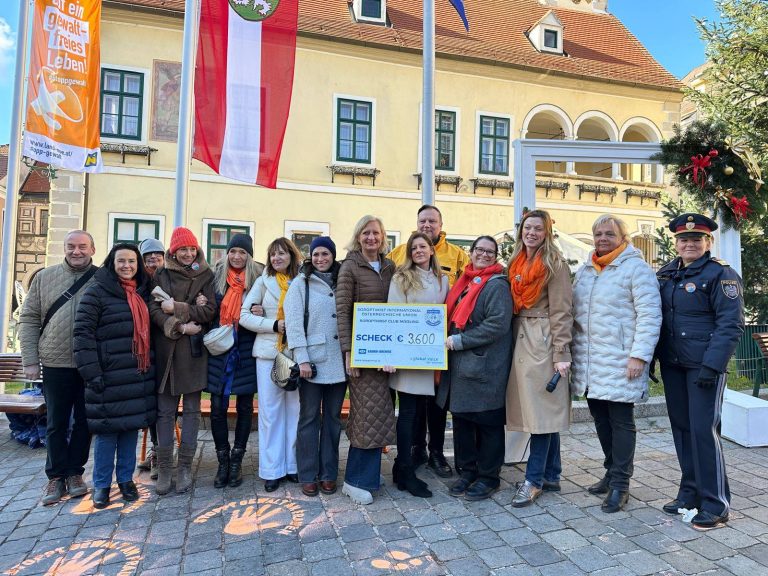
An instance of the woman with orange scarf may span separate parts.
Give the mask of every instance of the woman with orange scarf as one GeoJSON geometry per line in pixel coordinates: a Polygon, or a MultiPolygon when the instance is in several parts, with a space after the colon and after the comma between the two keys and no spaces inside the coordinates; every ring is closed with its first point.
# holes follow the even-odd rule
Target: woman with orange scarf
{"type": "Polygon", "coordinates": [[[276,491],[283,479],[298,483],[296,451],[296,441],[300,407],[298,390],[288,391],[281,389],[272,381],[271,370],[278,351],[289,352],[286,338],[284,302],[290,284],[297,275],[303,259],[301,253],[291,240],[281,237],[271,242],[267,249],[267,262],[264,272],[257,280],[243,301],[240,316],[240,326],[257,333],[252,353],[256,360],[256,368],[259,408],[258,419],[259,441],[259,476],[265,480],[264,488],[268,492],[276,491]],[[254,305],[260,306],[257,316],[254,305]]]}
{"type": "Polygon", "coordinates": [[[531,433],[529,458],[527,464],[525,481],[521,483],[511,503],[515,508],[532,504],[544,491],[559,491],[561,467],[559,433],[568,429],[570,422],[570,394],[567,378],[571,362],[570,347],[573,318],[571,310],[572,294],[569,270],[560,251],[554,243],[553,222],[547,211],[536,210],[525,213],[517,231],[515,245],[508,271],[515,311],[514,332],[515,348],[507,391],[507,430],[531,433]],[[546,386],[556,372],[563,380],[550,392],[546,386]]]}
{"type": "Polygon", "coordinates": [[[460,476],[449,489],[450,495],[472,501],[489,498],[500,486],[499,474],[504,458],[504,431],[506,376],[509,370],[513,343],[511,335],[512,317],[512,300],[502,266],[497,262],[498,248],[496,241],[491,236],[481,236],[473,242],[470,252],[470,261],[448,294],[446,302],[449,330],[446,346],[449,351],[449,370],[443,376],[437,390],[436,402],[439,406],[452,412],[454,436],[455,464],[460,476]]]}
{"type": "Polygon", "coordinates": [[[263,265],[253,260],[253,239],[248,234],[234,234],[228,243],[225,256],[216,262],[213,268],[215,293],[218,312],[211,327],[233,325],[234,344],[229,351],[218,355],[208,355],[208,384],[206,390],[211,393],[211,430],[215,445],[218,462],[218,468],[214,482],[215,488],[236,487],[242,483],[242,462],[251,430],[254,396],[257,387],[255,358],[251,355],[256,334],[239,325],[242,303],[245,295],[263,272],[263,265]],[[228,435],[227,411],[231,394],[237,396],[234,447],[230,450],[228,435]]]}

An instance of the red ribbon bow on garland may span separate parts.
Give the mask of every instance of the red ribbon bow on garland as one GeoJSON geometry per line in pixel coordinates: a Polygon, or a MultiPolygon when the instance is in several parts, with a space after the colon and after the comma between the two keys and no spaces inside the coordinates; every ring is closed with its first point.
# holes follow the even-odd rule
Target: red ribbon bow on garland
{"type": "Polygon", "coordinates": [[[718,151],[712,148],[706,156],[700,154],[691,157],[692,164],[680,169],[680,173],[683,174],[691,170],[693,171],[693,180],[694,184],[699,185],[703,190],[707,179],[706,169],[710,167],[712,158],[718,156],[718,151]],[[701,177],[698,175],[701,170],[701,177]]]}
{"type": "Polygon", "coordinates": [[[730,198],[731,208],[735,216],[736,222],[740,222],[742,219],[746,218],[748,214],[751,210],[750,204],[745,195],[741,198],[737,198],[735,195],[731,195],[730,198]]]}

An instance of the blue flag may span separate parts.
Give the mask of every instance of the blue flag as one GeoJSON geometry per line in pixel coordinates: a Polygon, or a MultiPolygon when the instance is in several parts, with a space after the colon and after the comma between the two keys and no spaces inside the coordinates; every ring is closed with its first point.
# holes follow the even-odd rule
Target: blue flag
{"type": "Polygon", "coordinates": [[[465,12],[464,6],[462,0],[450,0],[451,4],[455,9],[463,22],[465,28],[468,33],[469,31],[469,24],[465,12]]]}

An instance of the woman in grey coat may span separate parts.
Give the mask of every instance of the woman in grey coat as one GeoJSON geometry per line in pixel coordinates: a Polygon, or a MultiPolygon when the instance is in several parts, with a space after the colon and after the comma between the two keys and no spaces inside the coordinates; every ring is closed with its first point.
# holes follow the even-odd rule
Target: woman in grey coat
{"type": "Polygon", "coordinates": [[[449,293],[446,301],[450,335],[445,342],[449,352],[449,371],[442,377],[437,394],[437,404],[452,411],[456,467],[461,470],[460,477],[449,489],[450,495],[470,500],[481,500],[490,497],[500,486],[499,472],[504,460],[505,438],[505,397],[513,344],[511,335],[513,307],[509,283],[504,275],[502,266],[496,262],[498,247],[493,237],[481,236],[472,243],[469,263],[449,293]]]}
{"type": "Polygon", "coordinates": [[[574,325],[572,345],[572,384],[577,395],[585,394],[605,457],[606,474],[603,479],[588,488],[589,493],[606,496],[601,509],[612,514],[622,509],[629,497],[629,482],[632,475],[636,433],[633,411],[635,403],[647,401],[649,367],[659,335],[662,320],[660,294],[655,275],[638,250],[631,245],[626,224],[614,215],[603,215],[592,224],[595,252],[576,274],[573,290],[574,325]]]}
{"type": "Polygon", "coordinates": [[[300,409],[298,423],[296,449],[299,482],[305,495],[316,496],[320,490],[325,494],[336,493],[339,461],[339,447],[341,428],[341,411],[346,391],[346,379],[343,358],[338,333],[335,291],[340,266],[336,259],[336,245],[330,237],[321,236],[314,239],[310,246],[310,260],[306,261],[288,290],[284,304],[287,340],[295,361],[299,364],[302,381],[299,390],[300,409]],[[312,376],[312,363],[317,371],[312,376]]]}

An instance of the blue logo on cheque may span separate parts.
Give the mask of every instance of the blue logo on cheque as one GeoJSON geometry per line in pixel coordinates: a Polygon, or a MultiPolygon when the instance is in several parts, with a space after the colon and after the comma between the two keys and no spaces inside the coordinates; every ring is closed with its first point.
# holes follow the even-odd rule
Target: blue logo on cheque
{"type": "Polygon", "coordinates": [[[432,326],[437,326],[441,323],[442,314],[440,309],[427,309],[425,315],[425,321],[427,325],[432,326]]]}
{"type": "Polygon", "coordinates": [[[366,354],[367,350],[365,349],[359,349],[358,354],[362,355],[366,354]]]}

